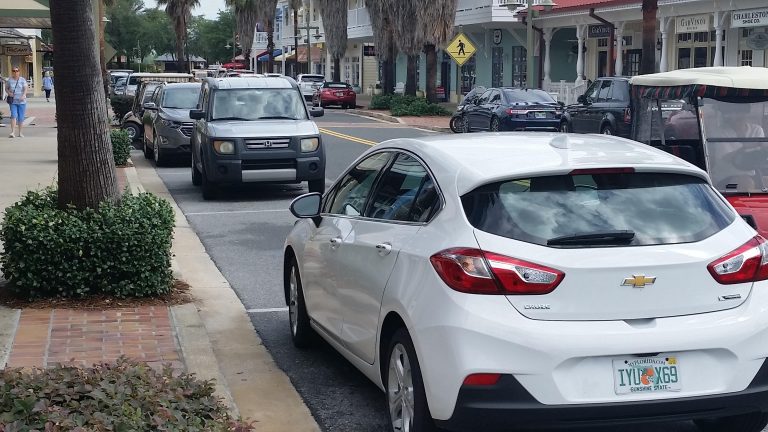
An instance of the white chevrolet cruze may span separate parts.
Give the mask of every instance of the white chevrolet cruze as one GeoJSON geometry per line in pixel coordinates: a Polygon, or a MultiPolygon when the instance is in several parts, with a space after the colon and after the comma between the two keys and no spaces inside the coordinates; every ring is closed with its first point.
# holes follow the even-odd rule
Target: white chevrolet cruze
{"type": "Polygon", "coordinates": [[[299,220],[285,243],[285,292],[294,344],[305,348],[317,333],[385,391],[393,431],[428,431],[437,427],[459,431],[507,430],[517,427],[559,427],[692,419],[703,432],[758,432],[768,423],[768,245],[712,187],[705,172],[671,155],[639,143],[608,136],[519,133],[462,135],[388,141],[363,154],[324,196],[310,194],[297,198],[290,207],[299,220]]]}

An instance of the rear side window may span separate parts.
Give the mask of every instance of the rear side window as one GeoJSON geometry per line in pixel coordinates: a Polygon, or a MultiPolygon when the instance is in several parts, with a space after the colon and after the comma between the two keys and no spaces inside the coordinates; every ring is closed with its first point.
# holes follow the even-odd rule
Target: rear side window
{"type": "Polygon", "coordinates": [[[596,173],[590,174],[547,176],[512,180],[489,184],[462,196],[464,210],[471,224],[480,230],[508,238],[541,245],[555,245],[554,239],[602,233],[633,233],[630,237],[609,239],[599,245],[592,241],[571,241],[557,246],[632,246],[670,244],[700,241],[713,235],[732,223],[735,216],[708,184],[699,178],[685,175],[650,173],[596,173]]]}
{"type": "Polygon", "coordinates": [[[406,154],[399,154],[396,160],[381,178],[368,208],[366,216],[377,219],[408,222],[426,222],[430,217],[438,203],[439,197],[434,182],[423,165],[415,158],[406,154]]]}

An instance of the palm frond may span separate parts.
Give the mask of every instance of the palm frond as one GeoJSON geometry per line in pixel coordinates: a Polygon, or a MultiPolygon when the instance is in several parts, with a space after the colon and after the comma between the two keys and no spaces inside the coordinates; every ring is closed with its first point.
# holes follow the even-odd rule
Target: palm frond
{"type": "Polygon", "coordinates": [[[394,43],[393,38],[393,28],[390,5],[391,0],[364,0],[370,17],[372,27],[374,42],[379,59],[383,61],[391,60],[389,54],[394,43]]]}
{"type": "Polygon", "coordinates": [[[433,0],[431,1],[421,1],[415,2],[417,7],[417,19],[419,23],[418,28],[423,31],[424,42],[439,46],[444,44],[450,40],[454,32],[455,17],[457,0],[433,0]]]}

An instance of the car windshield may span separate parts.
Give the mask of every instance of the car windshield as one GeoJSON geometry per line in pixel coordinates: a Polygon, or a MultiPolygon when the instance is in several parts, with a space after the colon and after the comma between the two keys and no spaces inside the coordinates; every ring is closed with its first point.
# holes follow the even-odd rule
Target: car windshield
{"type": "Polygon", "coordinates": [[[163,97],[161,105],[162,107],[176,109],[192,109],[196,107],[199,97],[200,91],[200,87],[192,87],[190,88],[166,88],[163,97]]]}
{"type": "Polygon", "coordinates": [[[245,121],[267,119],[281,119],[302,120],[307,119],[306,106],[300,94],[297,90],[289,88],[283,89],[267,89],[246,88],[242,89],[222,89],[215,91],[213,96],[212,115],[212,120],[241,120],[245,121]]]}
{"type": "MultiPolygon", "coordinates": [[[[715,191],[702,179],[686,175],[651,173],[602,173],[597,172],[575,175],[543,176],[504,181],[481,187],[461,197],[464,210],[471,224],[480,230],[508,238],[541,245],[554,244],[551,240],[583,237],[580,241],[594,245],[596,236],[627,246],[670,244],[700,241],[722,230],[734,220],[735,216],[715,191]]],[[[582,245],[575,242],[571,246],[582,245]]]]}
{"type": "Polygon", "coordinates": [[[141,80],[141,77],[137,77],[132,75],[133,76],[130,76],[128,81],[128,85],[138,85],[141,80]]]}
{"type": "Polygon", "coordinates": [[[346,89],[350,87],[348,84],[344,83],[337,83],[334,82],[330,83],[325,83],[324,86],[326,88],[331,88],[346,89]]]}
{"type": "Polygon", "coordinates": [[[557,102],[546,91],[531,89],[533,90],[517,89],[505,89],[504,92],[508,101],[512,103],[543,103],[552,104],[557,102]]]}
{"type": "Polygon", "coordinates": [[[142,103],[146,103],[147,102],[152,98],[153,94],[153,93],[158,86],[158,85],[154,84],[152,85],[146,85],[143,92],[142,103]]]}
{"type": "Polygon", "coordinates": [[[727,102],[706,98],[701,101],[700,110],[709,158],[708,161],[710,174],[717,189],[723,192],[750,193],[757,192],[761,193],[768,192],[768,138],[765,133],[768,128],[768,101],[750,103],[740,102],[727,102]]]}
{"type": "Polygon", "coordinates": [[[115,85],[118,86],[125,85],[127,78],[120,78],[116,81],[115,85]]]}
{"type": "Polygon", "coordinates": [[[308,82],[319,83],[324,81],[324,77],[320,75],[312,75],[308,76],[306,75],[301,77],[301,81],[304,82],[308,82]]]}

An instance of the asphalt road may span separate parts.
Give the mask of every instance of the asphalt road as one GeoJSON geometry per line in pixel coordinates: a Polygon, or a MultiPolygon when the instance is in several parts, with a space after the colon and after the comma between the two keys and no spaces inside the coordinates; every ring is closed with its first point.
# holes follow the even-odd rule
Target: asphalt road
{"type": "MultiPolygon", "coordinates": [[[[295,220],[287,209],[291,200],[307,191],[303,185],[275,185],[253,186],[228,191],[216,202],[203,202],[199,188],[192,186],[188,164],[182,164],[178,167],[159,168],[158,172],[216,264],[249,311],[255,328],[277,363],[288,375],[325,432],[387,432],[387,418],[383,393],[325,343],[306,352],[295,349],[290,340],[287,312],[282,291],[282,249],[284,241],[295,220]]],[[[345,114],[340,111],[326,110],[326,116],[318,119],[327,153],[327,180],[334,181],[347,166],[374,143],[394,138],[430,135],[434,133],[345,114]]],[[[674,425],[588,429],[593,432],[693,432],[697,429],[690,423],[674,425]]],[[[134,151],[133,157],[142,157],[139,152],[134,151]]]]}

